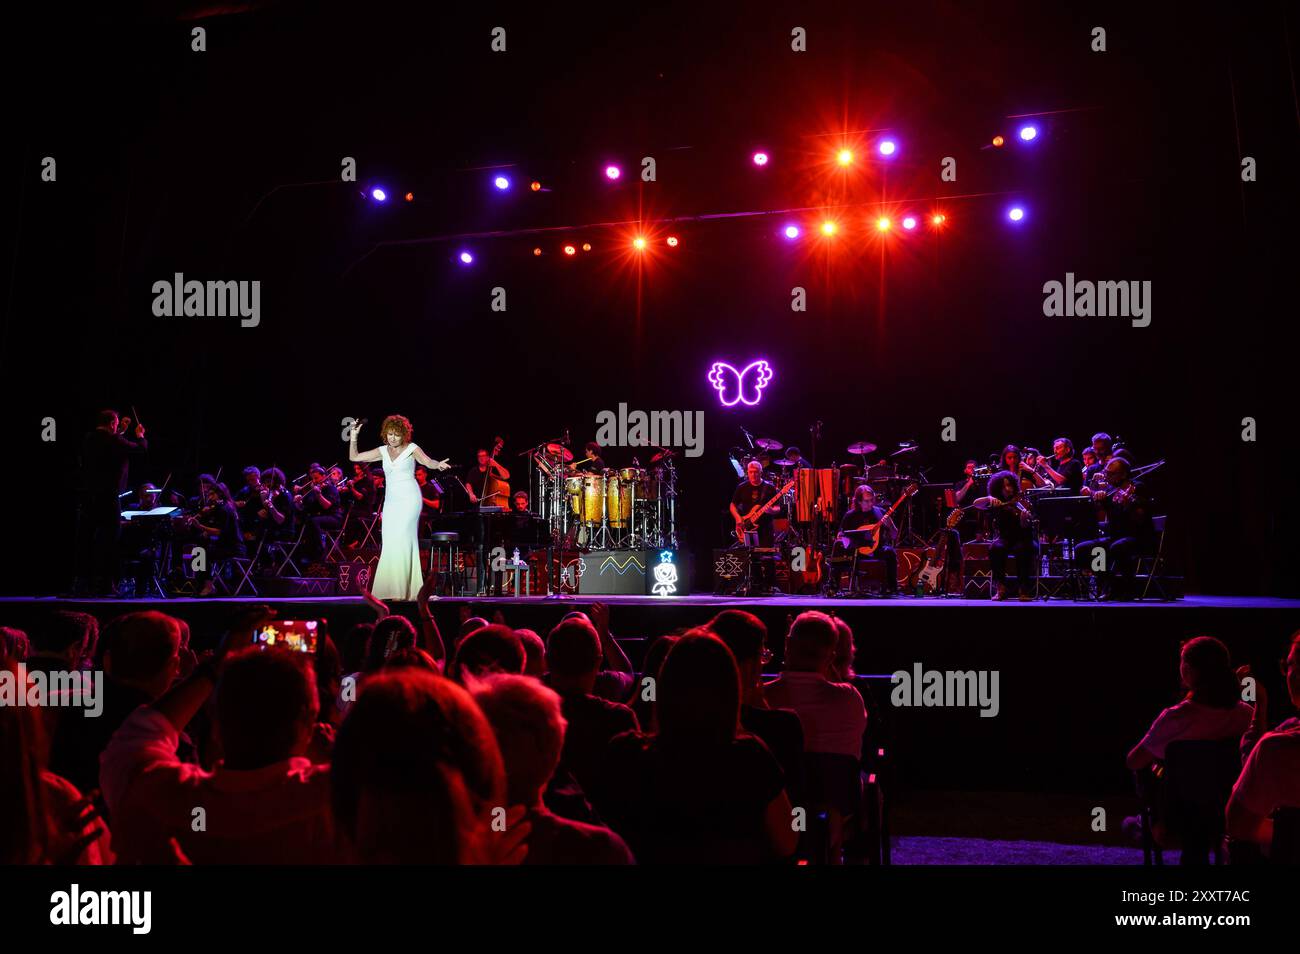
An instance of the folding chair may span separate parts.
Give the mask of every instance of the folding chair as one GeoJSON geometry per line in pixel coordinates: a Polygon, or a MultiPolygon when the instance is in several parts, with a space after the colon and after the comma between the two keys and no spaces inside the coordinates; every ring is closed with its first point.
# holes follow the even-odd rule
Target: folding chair
{"type": "Polygon", "coordinates": [[[299,525],[299,531],[293,542],[288,546],[282,541],[273,541],[270,545],[270,550],[278,551],[283,555],[283,559],[275,571],[276,577],[282,577],[286,567],[292,567],[293,571],[292,576],[297,577],[301,576],[301,572],[293,558],[305,538],[308,526],[305,521],[299,525]]]}
{"type": "Polygon", "coordinates": [[[1135,577],[1146,577],[1140,599],[1146,599],[1153,585],[1160,599],[1168,601],[1169,597],[1157,578],[1165,569],[1164,547],[1167,521],[1166,515],[1152,517],[1153,527],[1158,536],[1157,548],[1154,555],[1138,557],[1135,566],[1135,577]],[[1144,572],[1144,563],[1148,564],[1144,572]]]}

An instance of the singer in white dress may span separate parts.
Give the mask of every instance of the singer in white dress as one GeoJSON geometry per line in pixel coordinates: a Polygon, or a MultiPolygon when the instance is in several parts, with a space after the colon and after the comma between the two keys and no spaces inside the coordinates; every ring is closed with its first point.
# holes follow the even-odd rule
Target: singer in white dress
{"type": "Polygon", "coordinates": [[[415,601],[423,583],[419,554],[418,525],[423,503],[420,488],[414,476],[415,461],[433,470],[447,470],[448,460],[436,461],[430,458],[411,440],[412,430],[409,420],[401,415],[389,415],[380,427],[382,446],[368,451],[358,451],[357,444],[361,423],[354,425],[350,433],[349,459],[354,462],[382,461],[385,480],[385,495],[381,526],[381,555],[371,586],[372,595],[379,599],[415,601]]]}

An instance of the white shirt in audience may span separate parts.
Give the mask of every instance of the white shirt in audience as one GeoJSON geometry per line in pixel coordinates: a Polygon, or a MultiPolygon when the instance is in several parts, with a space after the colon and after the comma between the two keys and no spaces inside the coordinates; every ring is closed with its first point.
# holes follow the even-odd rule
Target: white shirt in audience
{"type": "Polygon", "coordinates": [[[1212,707],[1186,699],[1174,706],[1165,709],[1157,716],[1139,745],[1159,761],[1165,758],[1167,744],[1177,741],[1214,740],[1241,737],[1252,721],[1253,709],[1249,704],[1239,701],[1231,708],[1212,707]]]}
{"type": "Polygon", "coordinates": [[[863,734],[867,723],[867,715],[862,698],[851,685],[831,682],[819,673],[788,671],[764,686],[764,696],[771,707],[793,709],[799,716],[803,728],[805,752],[839,754],[860,758],[863,734]]]}

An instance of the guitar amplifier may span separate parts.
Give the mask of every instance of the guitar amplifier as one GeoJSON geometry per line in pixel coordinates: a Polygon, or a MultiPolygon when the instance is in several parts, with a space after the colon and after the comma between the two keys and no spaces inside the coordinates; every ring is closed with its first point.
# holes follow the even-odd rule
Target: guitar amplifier
{"type": "Polygon", "coordinates": [[[734,549],[714,549],[713,554],[713,581],[714,593],[718,595],[734,595],[745,580],[750,553],[749,548],[736,548],[734,549]]]}

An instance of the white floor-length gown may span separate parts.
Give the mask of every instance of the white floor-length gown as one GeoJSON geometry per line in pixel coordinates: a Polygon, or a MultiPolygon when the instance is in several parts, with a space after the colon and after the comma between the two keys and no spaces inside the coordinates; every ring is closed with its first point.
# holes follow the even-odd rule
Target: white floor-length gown
{"type": "Polygon", "coordinates": [[[419,486],[414,477],[414,444],[409,444],[393,461],[388,447],[380,447],[385,481],[385,496],[381,527],[381,554],[372,585],[372,593],[376,598],[409,601],[416,600],[423,583],[419,552],[418,527],[423,501],[419,486]]]}

